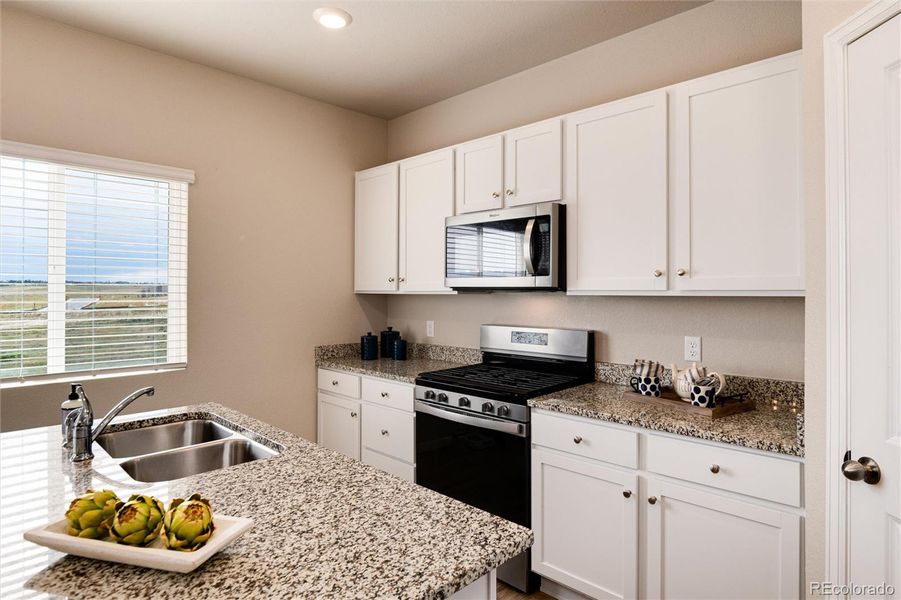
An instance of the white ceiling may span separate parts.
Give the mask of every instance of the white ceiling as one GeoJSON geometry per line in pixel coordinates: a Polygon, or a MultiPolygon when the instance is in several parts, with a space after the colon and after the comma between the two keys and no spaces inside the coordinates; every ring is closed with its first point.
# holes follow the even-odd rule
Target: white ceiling
{"type": "Polygon", "coordinates": [[[3,4],[68,24],[290,90],[326,102],[385,118],[392,118],[693,8],[704,1],[656,0],[451,1],[445,0],[387,1],[297,1],[49,0],[41,2],[13,0],[3,4]],[[314,8],[333,5],[351,12],[354,22],[342,31],[325,30],[311,18],[314,8]]]}

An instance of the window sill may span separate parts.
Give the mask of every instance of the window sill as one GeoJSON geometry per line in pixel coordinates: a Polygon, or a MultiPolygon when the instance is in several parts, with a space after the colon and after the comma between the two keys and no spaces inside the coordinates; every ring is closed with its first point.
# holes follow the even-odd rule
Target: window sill
{"type": "Polygon", "coordinates": [[[0,389],[6,390],[63,383],[84,383],[104,379],[159,374],[186,370],[187,363],[176,363],[147,367],[135,367],[87,372],[74,372],[32,376],[20,379],[8,379],[0,382],[0,389]]]}

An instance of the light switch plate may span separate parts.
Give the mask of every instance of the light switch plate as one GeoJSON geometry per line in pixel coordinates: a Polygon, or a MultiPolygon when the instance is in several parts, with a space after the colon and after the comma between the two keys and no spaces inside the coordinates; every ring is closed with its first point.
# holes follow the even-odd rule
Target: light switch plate
{"type": "Polygon", "coordinates": [[[434,321],[430,320],[426,321],[426,336],[429,337],[434,337],[434,321]]]}
{"type": "Polygon", "coordinates": [[[686,336],[684,339],[684,360],[694,362],[700,362],[702,354],[701,349],[701,337],[686,336]]]}

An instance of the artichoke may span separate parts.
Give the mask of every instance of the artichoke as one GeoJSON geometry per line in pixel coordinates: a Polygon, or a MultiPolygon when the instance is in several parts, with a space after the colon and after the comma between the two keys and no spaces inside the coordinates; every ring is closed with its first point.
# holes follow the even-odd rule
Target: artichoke
{"type": "Polygon", "coordinates": [[[67,534],[74,536],[95,539],[101,539],[107,536],[111,523],[116,512],[116,505],[120,501],[115,492],[108,490],[102,490],[98,492],[88,489],[85,494],[74,499],[65,514],[68,521],[67,534]]]}
{"type": "Polygon", "coordinates": [[[116,512],[110,527],[110,535],[115,542],[131,545],[144,546],[156,539],[161,530],[164,511],[164,506],[158,499],[147,495],[132,495],[128,502],[116,504],[116,512]]]}
{"type": "Polygon", "coordinates": [[[209,501],[194,493],[187,501],[180,499],[174,499],[164,517],[164,527],[163,540],[165,547],[171,550],[192,551],[199,549],[209,540],[215,528],[212,511],[209,501]]]}

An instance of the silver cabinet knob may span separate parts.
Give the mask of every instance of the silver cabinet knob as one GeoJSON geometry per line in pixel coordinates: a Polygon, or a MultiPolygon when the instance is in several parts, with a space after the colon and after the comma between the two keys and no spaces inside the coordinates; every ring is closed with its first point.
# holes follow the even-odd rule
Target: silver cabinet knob
{"type": "Polygon", "coordinates": [[[385,429],[382,429],[381,431],[381,435],[383,436],[387,436],[389,432],[385,429]]]}
{"type": "Polygon", "coordinates": [[[403,277],[399,277],[399,282],[404,282],[405,280],[405,278],[403,277]]]}
{"type": "Polygon", "coordinates": [[[514,195],[514,191],[511,189],[507,189],[506,188],[505,193],[508,196],[512,196],[514,195]]]}
{"type": "Polygon", "coordinates": [[[676,271],[677,275],[681,277],[685,275],[686,275],[686,270],[681,268],[676,271]]]}
{"type": "Polygon", "coordinates": [[[334,386],[337,386],[339,383],[339,381],[337,380],[332,380],[331,384],[334,386]]]}
{"type": "Polygon", "coordinates": [[[573,442],[576,444],[580,444],[583,440],[584,439],[580,436],[576,436],[573,438],[573,442]]]}
{"type": "Polygon", "coordinates": [[[381,394],[380,394],[382,398],[388,398],[390,394],[387,392],[381,392],[381,394]]]}
{"type": "Polygon", "coordinates": [[[714,474],[716,474],[720,472],[720,466],[717,464],[712,464],[710,467],[710,472],[714,474]]]}
{"type": "Polygon", "coordinates": [[[493,192],[492,195],[493,199],[494,197],[495,199],[500,197],[500,193],[498,192],[493,192]]]}
{"type": "Polygon", "coordinates": [[[357,413],[355,412],[351,412],[350,414],[351,418],[355,418],[357,417],[357,413]]]}
{"type": "Polygon", "coordinates": [[[395,280],[395,278],[393,277],[389,277],[388,280],[388,282],[392,282],[392,284],[395,280]]]}
{"type": "Polygon", "coordinates": [[[664,272],[658,269],[656,270],[654,270],[653,274],[655,278],[658,278],[662,276],[664,272]]]}
{"type": "Polygon", "coordinates": [[[648,503],[652,505],[656,504],[657,500],[657,497],[653,496],[652,496],[648,498],[648,503]]]}
{"type": "Polygon", "coordinates": [[[631,490],[623,490],[623,496],[626,498],[630,498],[632,494],[631,490]]]}

